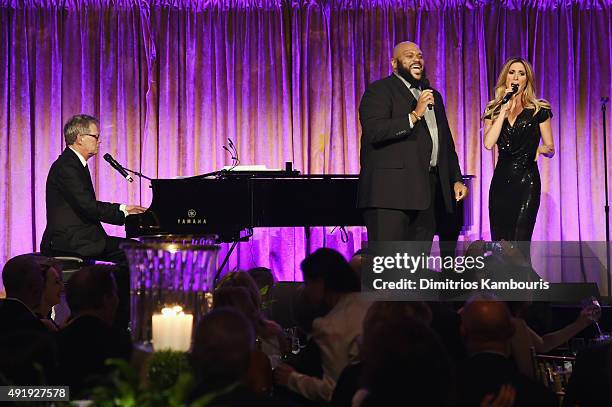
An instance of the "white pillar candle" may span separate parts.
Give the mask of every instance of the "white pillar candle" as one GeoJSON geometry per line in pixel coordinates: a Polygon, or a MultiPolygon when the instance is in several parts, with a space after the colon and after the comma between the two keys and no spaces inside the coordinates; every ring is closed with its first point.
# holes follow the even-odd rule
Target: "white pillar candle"
{"type": "Polygon", "coordinates": [[[153,346],[155,350],[169,349],[180,351],[186,351],[190,348],[193,322],[193,315],[189,314],[185,314],[180,306],[175,306],[171,308],[169,307],[161,309],[161,314],[154,314],[152,318],[152,336],[153,346]]]}

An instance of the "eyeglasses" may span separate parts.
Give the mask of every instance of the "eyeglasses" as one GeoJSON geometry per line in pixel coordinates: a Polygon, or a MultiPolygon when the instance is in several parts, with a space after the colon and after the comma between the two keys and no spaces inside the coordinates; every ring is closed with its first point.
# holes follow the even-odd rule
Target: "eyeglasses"
{"type": "Polygon", "coordinates": [[[93,137],[97,140],[99,140],[100,136],[100,134],[81,134],[84,136],[89,136],[93,137]]]}

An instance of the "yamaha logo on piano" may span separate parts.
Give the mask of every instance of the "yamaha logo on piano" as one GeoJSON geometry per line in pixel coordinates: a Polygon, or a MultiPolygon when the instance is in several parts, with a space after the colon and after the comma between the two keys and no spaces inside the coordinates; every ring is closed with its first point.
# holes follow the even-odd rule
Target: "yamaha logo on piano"
{"type": "Polygon", "coordinates": [[[196,218],[197,214],[196,210],[194,209],[189,209],[187,212],[187,218],[177,218],[177,224],[182,224],[180,225],[188,224],[197,225],[206,224],[206,219],[204,218],[196,218]]]}

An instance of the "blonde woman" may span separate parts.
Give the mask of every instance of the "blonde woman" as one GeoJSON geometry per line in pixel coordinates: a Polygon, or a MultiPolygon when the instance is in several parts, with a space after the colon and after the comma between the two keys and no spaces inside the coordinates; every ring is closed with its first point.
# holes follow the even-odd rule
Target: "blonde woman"
{"type": "Polygon", "coordinates": [[[499,76],[495,89],[495,98],[487,104],[484,114],[484,146],[490,150],[497,144],[499,156],[491,183],[489,195],[489,210],[492,240],[521,241],[526,242],[531,240],[540,202],[541,184],[537,161],[539,155],[551,158],[555,152],[551,128],[552,113],[548,102],[542,99],[537,99],[535,94],[533,69],[527,61],[521,58],[512,58],[506,62],[499,76]]]}

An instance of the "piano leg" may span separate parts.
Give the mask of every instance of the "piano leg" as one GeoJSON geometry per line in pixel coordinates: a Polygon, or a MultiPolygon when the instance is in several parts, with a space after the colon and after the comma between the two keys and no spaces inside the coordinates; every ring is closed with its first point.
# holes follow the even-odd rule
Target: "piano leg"
{"type": "Polygon", "coordinates": [[[218,284],[220,275],[223,269],[226,265],[228,261],[238,242],[238,240],[233,241],[233,242],[224,259],[217,271],[215,275],[214,280],[213,286],[216,288],[218,284]]]}
{"type": "Polygon", "coordinates": [[[310,226],[305,226],[304,229],[305,235],[306,251],[306,255],[307,257],[310,253],[311,255],[311,244],[310,240],[311,236],[310,230],[310,226]]]}

